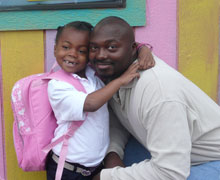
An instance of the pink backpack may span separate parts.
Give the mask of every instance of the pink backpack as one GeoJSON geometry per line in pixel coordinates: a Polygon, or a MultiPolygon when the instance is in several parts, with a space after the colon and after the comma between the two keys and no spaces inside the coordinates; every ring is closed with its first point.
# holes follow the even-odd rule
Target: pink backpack
{"type": "Polygon", "coordinates": [[[60,71],[33,75],[29,76],[17,81],[13,87],[11,97],[11,101],[13,112],[14,117],[13,130],[14,144],[16,152],[19,167],[26,171],[36,171],[45,170],[45,163],[48,152],[56,145],[61,142],[63,142],[62,150],[61,151],[57,170],[56,179],[61,179],[65,158],[67,153],[68,145],[68,140],[74,133],[76,129],[80,127],[83,121],[73,121],[66,134],[61,137],[57,140],[51,144],[51,140],[54,136],[54,131],[57,126],[55,117],[49,102],[47,89],[49,80],[54,79],[64,81],[69,83],[74,86],[77,90],[85,92],[85,90],[81,83],[70,74],[63,71],[64,70],[58,70],[60,71]]]}

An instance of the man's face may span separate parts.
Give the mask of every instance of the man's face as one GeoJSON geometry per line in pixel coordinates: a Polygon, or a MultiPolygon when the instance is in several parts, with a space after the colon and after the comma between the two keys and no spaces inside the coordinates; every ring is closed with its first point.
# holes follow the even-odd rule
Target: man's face
{"type": "Polygon", "coordinates": [[[90,43],[90,45],[89,58],[92,64],[95,68],[99,75],[104,78],[115,78],[121,75],[128,67],[132,62],[135,51],[133,44],[129,41],[129,37],[126,37],[126,33],[125,33],[116,26],[110,26],[112,27],[105,26],[100,28],[94,30],[94,31],[91,36],[90,43]]]}

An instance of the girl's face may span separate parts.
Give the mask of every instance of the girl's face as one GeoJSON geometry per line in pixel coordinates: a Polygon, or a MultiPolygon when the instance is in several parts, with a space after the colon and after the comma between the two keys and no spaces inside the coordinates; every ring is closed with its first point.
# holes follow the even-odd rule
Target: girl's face
{"type": "Polygon", "coordinates": [[[85,70],[88,60],[88,56],[89,36],[89,32],[87,31],[81,31],[70,27],[66,27],[63,31],[59,38],[57,43],[54,48],[54,54],[56,58],[57,62],[62,69],[67,72],[72,73],[78,74],[81,78],[82,77],[86,78],[85,74],[85,70]]]}

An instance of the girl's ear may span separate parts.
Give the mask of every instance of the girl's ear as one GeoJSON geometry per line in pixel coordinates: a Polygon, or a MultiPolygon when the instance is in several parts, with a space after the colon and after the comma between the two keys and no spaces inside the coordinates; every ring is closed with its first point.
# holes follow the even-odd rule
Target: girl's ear
{"type": "Polygon", "coordinates": [[[54,56],[56,56],[56,43],[54,46],[54,56]]]}

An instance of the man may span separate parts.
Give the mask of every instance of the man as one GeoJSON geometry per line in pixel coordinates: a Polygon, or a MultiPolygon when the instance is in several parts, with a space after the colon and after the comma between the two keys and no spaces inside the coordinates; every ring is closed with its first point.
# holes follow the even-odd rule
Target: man
{"type": "MultiPolygon", "coordinates": [[[[110,132],[111,143],[105,161],[105,167],[110,169],[105,169],[101,171],[101,180],[185,180],[189,176],[191,165],[209,164],[217,168],[211,168],[218,172],[216,177],[211,173],[208,178],[200,174],[200,169],[195,171],[195,175],[193,171],[188,179],[210,180],[219,179],[220,175],[220,148],[220,107],[194,84],[157,57],[153,56],[156,64],[153,68],[140,72],[140,78],[135,80],[128,85],[120,88],[110,102],[111,107],[115,115],[111,114],[112,118],[112,122],[110,132]],[[122,161],[125,147],[129,134],[133,135],[151,154],[151,160],[146,159],[129,167],[125,167],[122,161]],[[194,175],[199,176],[194,178],[194,175]]],[[[122,19],[115,17],[107,17],[99,22],[96,26],[91,36],[90,44],[90,58],[99,75],[104,78],[107,82],[117,77],[127,69],[129,65],[135,61],[136,57],[136,47],[134,35],[131,27],[122,19]]]]}

